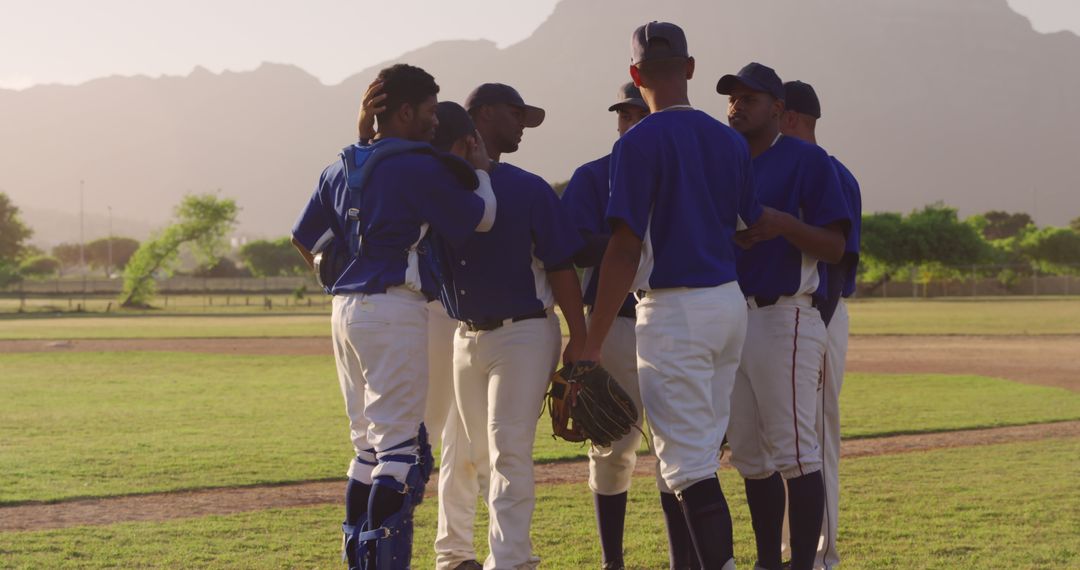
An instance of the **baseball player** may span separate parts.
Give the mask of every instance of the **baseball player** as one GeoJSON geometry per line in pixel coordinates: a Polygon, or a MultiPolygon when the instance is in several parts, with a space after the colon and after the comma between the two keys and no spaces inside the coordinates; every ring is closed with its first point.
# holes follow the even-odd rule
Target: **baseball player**
{"type": "Polygon", "coordinates": [[[552,307],[557,302],[566,318],[571,337],[563,361],[575,361],[585,338],[585,324],[579,282],[571,259],[582,243],[566,216],[552,188],[540,178],[510,164],[498,162],[503,154],[517,151],[524,129],[539,126],[545,117],[542,109],[526,104],[518,92],[508,85],[490,83],[481,85],[470,94],[465,105],[483,139],[492,161],[491,179],[500,211],[491,232],[476,236],[463,247],[449,253],[453,289],[447,302],[448,313],[461,321],[454,342],[454,386],[456,399],[477,463],[487,462],[491,473],[488,494],[490,553],[483,567],[502,569],[534,568],[540,561],[532,554],[529,533],[535,500],[532,452],[538,416],[550,377],[559,359],[561,332],[552,307]]]}
{"type": "Polygon", "coordinates": [[[818,261],[840,262],[851,217],[832,163],[823,149],[780,134],[780,118],[784,108],[783,84],[772,68],[753,62],[734,75],[724,75],[717,84],[718,93],[729,95],[728,116],[730,125],[746,138],[753,158],[753,174],[757,198],[765,208],[761,220],[735,237],[744,250],[738,257],[738,280],[750,308],[744,350],[731,400],[732,417],[727,435],[732,453],[731,460],[745,480],[745,488],[757,544],[758,568],[780,570],[785,480],[790,508],[792,569],[812,569],[824,508],[824,493],[820,453],[815,424],[817,389],[826,342],[825,326],[818,311],[818,261]]]}
{"type": "MultiPolygon", "coordinates": [[[[439,471],[438,524],[435,545],[437,570],[475,570],[483,567],[477,562],[473,542],[473,529],[477,495],[487,496],[488,472],[486,463],[476,464],[453,394],[453,341],[459,321],[450,317],[441,299],[428,302],[428,334],[429,388],[424,422],[434,437],[441,435],[442,450],[439,471]]],[[[483,143],[468,112],[456,102],[442,101],[436,105],[437,128],[431,144],[437,150],[466,158],[472,150],[483,143]]],[[[381,92],[381,83],[377,80],[370,85],[365,96],[358,123],[361,142],[374,136],[375,116],[385,110],[380,104],[385,97],[381,92]]],[[[442,247],[436,235],[430,233],[425,250],[430,255],[442,247]]],[[[431,264],[441,264],[442,260],[428,259],[431,264]]],[[[450,274],[446,267],[441,272],[450,274]]]]}
{"type": "MultiPolygon", "coordinates": [[[[840,563],[837,542],[839,481],[838,468],[840,441],[839,395],[843,380],[848,342],[849,322],[845,299],[854,294],[859,255],[861,220],[861,192],[857,181],[848,169],[835,157],[830,157],[835,167],[852,216],[852,224],[846,240],[843,258],[836,264],[822,264],[819,289],[825,302],[820,311],[827,330],[827,339],[821,385],[817,402],[817,428],[822,457],[822,471],[825,482],[825,513],[814,566],[818,570],[830,570],[840,563]]],[[[821,117],[821,106],[817,95],[812,85],[799,81],[785,82],[785,110],[781,119],[782,134],[816,145],[816,123],[821,117]]]]}
{"type": "Polygon", "coordinates": [[[653,112],[616,141],[611,155],[610,196],[606,217],[613,231],[604,256],[583,359],[603,361],[603,346],[629,291],[637,291],[636,322],[637,364],[641,395],[659,462],[659,483],[668,524],[673,523],[672,508],[681,509],[698,560],[688,560],[672,546],[672,568],[700,567],[729,570],[734,568],[731,517],[717,477],[721,440],[728,423],[729,401],[745,333],[747,306],[736,281],[733,236],[740,218],[747,223],[757,222],[762,210],[754,200],[750,156],[746,141],[737,133],[689,104],[687,89],[695,69],[682,29],[672,23],[650,22],[632,33],[630,75],[653,112]]]}
{"type": "MultiPolygon", "coordinates": [[[[432,460],[422,421],[428,380],[426,300],[436,295],[437,286],[421,266],[417,246],[431,226],[453,247],[461,246],[474,232],[491,229],[495,202],[486,174],[455,158],[439,157],[428,144],[437,125],[435,109],[439,87],[431,76],[419,68],[402,64],[382,70],[379,75],[386,96],[375,140],[369,145],[352,145],[343,151],[341,160],[326,167],[310,200],[293,229],[293,242],[311,266],[315,254],[326,256],[337,252],[343,269],[327,286],[334,297],[331,327],[336,361],[356,456],[349,466],[346,492],[345,553],[351,568],[407,568],[411,557],[412,509],[422,496],[432,460]],[[478,181],[482,184],[477,194],[466,190],[478,181]]],[[[487,164],[478,145],[471,158],[475,168],[487,164]]]]}
{"type": "MultiPolygon", "coordinates": [[[[594,494],[594,504],[601,545],[604,569],[623,569],[623,534],[628,492],[641,439],[638,431],[631,432],[607,448],[589,447],[590,472],[589,485],[594,494]]],[[[582,165],[573,174],[562,196],[562,201],[574,225],[582,235],[586,244],[575,257],[575,263],[585,269],[583,299],[589,314],[595,301],[599,266],[610,235],[605,218],[609,194],[609,155],[582,165]]],[[[637,376],[636,342],[634,333],[636,300],[628,294],[603,346],[603,355],[606,367],[631,397],[640,411],[641,405],[637,376]]],[[[615,102],[607,111],[617,113],[617,131],[621,137],[650,112],[637,87],[631,82],[620,87],[615,102]]]]}

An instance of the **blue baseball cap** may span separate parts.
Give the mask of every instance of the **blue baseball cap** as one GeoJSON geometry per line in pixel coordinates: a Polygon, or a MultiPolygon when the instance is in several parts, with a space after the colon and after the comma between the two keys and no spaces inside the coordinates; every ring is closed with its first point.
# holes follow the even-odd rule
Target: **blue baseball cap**
{"type": "Polygon", "coordinates": [[[735,75],[728,74],[721,77],[717,84],[716,89],[719,94],[729,95],[736,85],[741,84],[753,90],[770,94],[779,99],[785,99],[784,84],[780,78],[772,68],[753,61],[744,67],[735,75]]]}
{"type": "Polygon", "coordinates": [[[524,111],[524,123],[526,127],[533,128],[538,126],[544,121],[546,114],[544,109],[526,104],[518,91],[511,86],[499,83],[486,83],[479,86],[470,93],[465,102],[465,107],[470,112],[484,105],[490,105],[505,104],[519,108],[524,111]]]}
{"type": "Polygon", "coordinates": [[[636,65],[648,60],[672,58],[689,58],[687,41],[685,34],[679,26],[671,23],[654,21],[638,27],[633,33],[631,41],[631,65],[636,65]]]}
{"type": "Polygon", "coordinates": [[[821,118],[821,109],[818,97],[812,85],[798,80],[788,82],[784,84],[785,96],[785,106],[787,110],[796,112],[816,118],[821,118]]]}
{"type": "Polygon", "coordinates": [[[436,115],[439,121],[431,145],[440,151],[448,152],[455,142],[465,136],[476,132],[476,128],[468,112],[460,104],[450,101],[440,101],[436,107],[436,115]]]}
{"type": "Polygon", "coordinates": [[[616,111],[620,106],[627,105],[637,106],[648,111],[649,107],[644,100],[639,88],[632,82],[628,82],[621,86],[617,94],[617,101],[609,107],[607,111],[616,111]]]}

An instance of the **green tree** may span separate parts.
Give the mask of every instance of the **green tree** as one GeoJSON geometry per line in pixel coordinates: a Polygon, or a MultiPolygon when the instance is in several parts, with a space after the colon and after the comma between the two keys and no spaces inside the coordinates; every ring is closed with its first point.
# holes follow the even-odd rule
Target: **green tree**
{"type": "Polygon", "coordinates": [[[60,260],[64,267],[73,267],[78,265],[80,261],[80,248],[79,244],[71,243],[62,243],[53,247],[51,251],[52,256],[60,260]]]}
{"type": "Polygon", "coordinates": [[[49,256],[38,255],[28,258],[21,263],[19,267],[19,272],[22,276],[33,279],[40,279],[50,277],[56,275],[59,271],[61,267],[61,263],[59,259],[49,256]]]}
{"type": "Polygon", "coordinates": [[[249,242],[240,248],[239,253],[240,259],[253,275],[257,277],[300,275],[307,273],[308,268],[303,259],[296,251],[288,237],[273,240],[257,240],[249,242]]]}
{"type": "Polygon", "coordinates": [[[1073,232],[1080,234],[1080,216],[1070,221],[1069,226],[1073,232]]]}
{"type": "Polygon", "coordinates": [[[235,224],[238,208],[232,199],[219,199],[212,195],[187,195],[174,211],[174,222],[141,244],[127,264],[124,273],[124,288],[121,297],[123,307],[146,307],[156,292],[155,274],[171,274],[182,246],[189,245],[203,264],[212,265],[220,256],[225,247],[225,237],[235,224]]]}
{"type": "Polygon", "coordinates": [[[1021,253],[1030,260],[1042,272],[1054,274],[1067,274],[1080,272],[1080,235],[1070,229],[1053,227],[1046,227],[1030,233],[1022,241],[1019,245],[1021,253]]]}
{"type": "Polygon", "coordinates": [[[985,239],[990,240],[998,240],[1016,236],[1028,226],[1033,224],[1032,218],[1027,213],[1010,213],[1002,211],[990,211],[980,215],[973,216],[968,220],[975,223],[985,239]]]}
{"type": "Polygon", "coordinates": [[[5,193],[0,192],[0,262],[14,263],[23,257],[26,240],[33,234],[32,230],[23,223],[19,210],[5,193]]]}
{"type": "Polygon", "coordinates": [[[108,268],[110,256],[109,252],[110,238],[101,238],[87,243],[85,247],[85,255],[87,264],[93,269],[103,269],[122,270],[139,246],[139,242],[131,238],[123,237],[111,237],[112,247],[112,267],[108,268]]]}
{"type": "Polygon", "coordinates": [[[911,255],[906,250],[908,245],[905,240],[903,216],[898,213],[885,212],[864,215],[862,221],[860,260],[863,281],[871,283],[874,288],[889,280],[910,262],[911,255]]]}

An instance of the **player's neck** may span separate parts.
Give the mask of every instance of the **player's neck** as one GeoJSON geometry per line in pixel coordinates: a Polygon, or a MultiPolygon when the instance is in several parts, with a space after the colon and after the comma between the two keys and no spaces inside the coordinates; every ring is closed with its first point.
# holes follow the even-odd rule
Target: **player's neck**
{"type": "Polygon", "coordinates": [[[755,158],[766,151],[774,145],[780,132],[779,125],[771,125],[753,133],[748,133],[746,137],[750,150],[751,156],[755,158]]]}
{"type": "Polygon", "coordinates": [[[657,112],[675,106],[689,106],[690,104],[685,84],[678,88],[643,90],[642,92],[644,97],[652,112],[657,112]]]}

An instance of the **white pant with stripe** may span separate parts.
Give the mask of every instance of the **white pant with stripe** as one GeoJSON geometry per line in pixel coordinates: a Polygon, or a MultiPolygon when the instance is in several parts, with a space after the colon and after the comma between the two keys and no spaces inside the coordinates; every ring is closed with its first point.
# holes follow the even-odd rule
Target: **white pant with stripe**
{"type": "Polygon", "coordinates": [[[488,502],[490,520],[488,537],[490,553],[484,564],[485,569],[514,570],[537,567],[540,560],[531,553],[530,529],[535,501],[535,486],[532,455],[537,422],[549,382],[559,358],[561,335],[558,319],[550,309],[547,318],[521,320],[491,331],[470,332],[461,324],[455,335],[454,372],[455,397],[477,465],[487,463],[490,471],[488,502]]]}
{"type": "Polygon", "coordinates": [[[746,330],[747,308],[737,283],[733,282],[716,287],[693,289],[664,289],[651,291],[638,302],[636,330],[639,380],[643,405],[648,416],[659,467],[658,484],[662,492],[680,491],[702,480],[715,476],[719,466],[719,450],[730,412],[730,397],[746,330]]]}
{"type": "Polygon", "coordinates": [[[786,479],[802,476],[821,469],[822,461],[816,426],[817,396],[826,341],[826,330],[818,311],[812,307],[809,296],[783,297],[774,305],[749,309],[746,339],[731,401],[732,415],[727,434],[732,453],[731,461],[744,478],[756,479],[765,478],[777,471],[786,479]]]}

